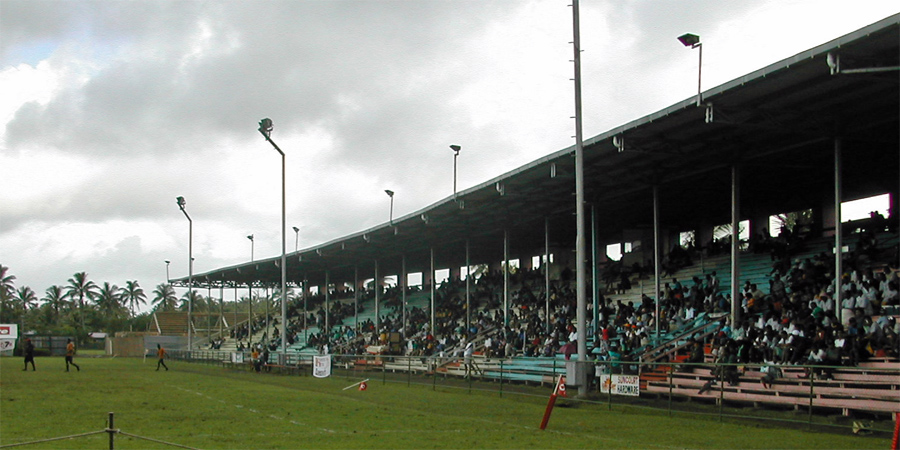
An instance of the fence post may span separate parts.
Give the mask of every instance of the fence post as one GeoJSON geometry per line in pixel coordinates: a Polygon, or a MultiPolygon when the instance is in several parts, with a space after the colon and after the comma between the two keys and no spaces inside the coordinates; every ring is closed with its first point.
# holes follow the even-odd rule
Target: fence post
{"type": "Polygon", "coordinates": [[[412,356],[408,355],[406,357],[408,364],[407,375],[408,373],[408,387],[412,386],[411,385],[411,357],[412,356]]]}
{"type": "Polygon", "coordinates": [[[672,406],[673,386],[674,382],[673,373],[674,365],[669,365],[668,375],[669,387],[668,408],[669,416],[673,415],[672,414],[672,406]]]}
{"type": "Polygon", "coordinates": [[[612,364],[609,362],[607,362],[607,369],[608,381],[607,385],[608,389],[608,410],[611,411],[612,401],[612,396],[611,391],[613,371],[612,364]]]}
{"type": "Polygon", "coordinates": [[[109,449],[114,450],[115,445],[114,443],[115,439],[114,418],[114,412],[109,412],[107,433],[109,434],[109,449]]]}
{"type": "Polygon", "coordinates": [[[810,384],[809,412],[808,413],[808,425],[811,430],[812,428],[813,401],[814,395],[814,385],[815,371],[812,367],[808,367],[810,384]]]}
{"type": "MultiPolygon", "coordinates": [[[[724,396],[725,383],[724,378],[724,367],[720,367],[719,362],[713,366],[718,373],[719,384],[720,388],[719,407],[719,417],[721,423],[723,420],[724,396]]],[[[715,380],[715,374],[714,377],[715,380]]]]}
{"type": "Polygon", "coordinates": [[[474,360],[470,358],[470,363],[466,365],[464,361],[465,369],[465,375],[468,382],[468,390],[469,394],[471,394],[472,388],[472,378],[473,380],[472,372],[475,370],[469,365],[474,366],[474,360]]]}
{"type": "Polygon", "coordinates": [[[895,419],[895,425],[892,439],[891,450],[898,450],[898,441],[900,441],[900,413],[894,413],[895,419]]]}
{"type": "Polygon", "coordinates": [[[499,392],[501,398],[503,395],[503,361],[501,358],[499,367],[500,373],[500,379],[499,381],[500,385],[499,392]]]}

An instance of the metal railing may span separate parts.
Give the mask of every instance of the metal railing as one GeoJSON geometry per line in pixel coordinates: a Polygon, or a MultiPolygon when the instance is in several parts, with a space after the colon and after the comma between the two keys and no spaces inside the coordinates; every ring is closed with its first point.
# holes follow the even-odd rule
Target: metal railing
{"type": "MultiPolygon", "coordinates": [[[[847,427],[851,418],[865,417],[875,421],[900,414],[900,367],[866,367],[685,363],[623,361],[589,361],[585,396],[577,398],[571,393],[570,401],[606,404],[609,410],[615,406],[663,410],[670,414],[702,414],[731,419],[773,420],[810,426],[847,427]],[[799,419],[798,413],[804,413],[806,417],[799,419]]],[[[473,357],[468,365],[463,357],[367,355],[331,355],[331,375],[354,380],[369,379],[373,382],[431,385],[433,389],[441,388],[492,391],[500,394],[548,395],[558,377],[567,375],[566,360],[559,358],[495,358],[473,357]]],[[[235,363],[231,352],[211,351],[170,351],[172,359],[250,370],[255,369],[249,352],[241,352],[240,363],[235,363]]],[[[314,355],[288,354],[285,361],[280,353],[271,353],[268,365],[259,365],[261,371],[299,376],[312,376],[314,355]]]]}

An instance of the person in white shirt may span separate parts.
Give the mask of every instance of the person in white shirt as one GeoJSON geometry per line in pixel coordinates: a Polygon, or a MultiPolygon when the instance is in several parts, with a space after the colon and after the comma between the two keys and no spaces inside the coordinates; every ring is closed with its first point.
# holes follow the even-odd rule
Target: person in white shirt
{"type": "Polygon", "coordinates": [[[882,305],[896,305],[900,299],[900,290],[898,290],[897,282],[888,282],[885,287],[882,291],[882,305]]]}
{"type": "Polygon", "coordinates": [[[841,303],[841,323],[845,328],[849,326],[849,320],[854,316],[853,309],[855,306],[855,299],[848,296],[845,296],[841,303]]]}
{"type": "Polygon", "coordinates": [[[464,356],[465,376],[468,377],[470,376],[471,372],[474,368],[473,353],[474,355],[474,347],[472,341],[466,344],[464,352],[464,356]]]}
{"type": "Polygon", "coordinates": [[[862,309],[865,315],[872,315],[872,306],[870,302],[868,297],[864,295],[858,295],[855,299],[855,308],[862,309]]]}

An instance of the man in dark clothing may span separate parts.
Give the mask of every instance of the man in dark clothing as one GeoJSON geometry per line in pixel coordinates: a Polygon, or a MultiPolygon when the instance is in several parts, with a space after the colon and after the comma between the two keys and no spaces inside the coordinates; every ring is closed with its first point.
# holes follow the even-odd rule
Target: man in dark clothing
{"type": "MultiPolygon", "coordinates": [[[[703,347],[701,343],[692,339],[689,356],[685,361],[687,363],[692,363],[694,364],[703,363],[705,358],[705,353],[703,347]]],[[[692,366],[688,366],[687,370],[693,370],[692,366]]]]}
{"type": "Polygon", "coordinates": [[[29,337],[25,339],[24,353],[24,362],[25,366],[22,371],[27,371],[27,367],[29,362],[31,362],[32,370],[35,371],[34,358],[34,350],[35,348],[29,337]]]}

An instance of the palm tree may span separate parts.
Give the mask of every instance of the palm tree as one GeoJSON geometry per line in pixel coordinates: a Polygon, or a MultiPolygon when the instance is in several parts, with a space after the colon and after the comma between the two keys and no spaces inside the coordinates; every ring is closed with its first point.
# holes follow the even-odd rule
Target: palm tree
{"type": "Polygon", "coordinates": [[[180,310],[184,311],[188,311],[188,302],[191,297],[190,295],[192,292],[193,304],[191,308],[194,311],[201,311],[205,310],[206,306],[205,298],[197,291],[188,291],[183,294],[179,308],[180,310]]]}
{"type": "Polygon", "coordinates": [[[151,303],[154,307],[155,310],[164,311],[174,310],[177,303],[177,296],[171,284],[163,283],[158,285],[153,291],[154,297],[151,303]]]}
{"type": "Polygon", "coordinates": [[[135,317],[135,305],[145,305],[147,297],[136,279],[131,281],[126,281],[126,286],[122,288],[120,293],[123,301],[125,304],[129,305],[131,313],[131,318],[135,317]]]}
{"type": "Polygon", "coordinates": [[[4,318],[8,307],[8,303],[13,297],[15,290],[14,284],[15,276],[7,273],[9,268],[0,264],[0,322],[3,322],[2,318],[4,318]]]}
{"type": "Polygon", "coordinates": [[[94,300],[101,312],[105,315],[108,320],[118,318],[122,312],[123,307],[120,295],[120,288],[116,285],[112,285],[108,282],[104,282],[103,286],[99,290],[94,300]]]}
{"type": "Polygon", "coordinates": [[[44,297],[42,299],[54,312],[54,322],[58,319],[61,307],[62,307],[66,304],[65,293],[63,292],[63,288],[57,285],[52,285],[46,289],[44,297]]]}
{"type": "Polygon", "coordinates": [[[37,298],[33,290],[27,286],[21,286],[16,293],[16,299],[22,308],[21,324],[23,333],[26,331],[25,326],[25,316],[30,306],[36,306],[37,298]]]}
{"type": "Polygon", "coordinates": [[[84,334],[85,330],[84,319],[84,297],[87,296],[90,300],[96,296],[97,286],[93,281],[88,280],[85,272],[74,273],[74,276],[68,280],[68,283],[66,295],[70,298],[78,298],[80,331],[80,334],[84,334]]]}

